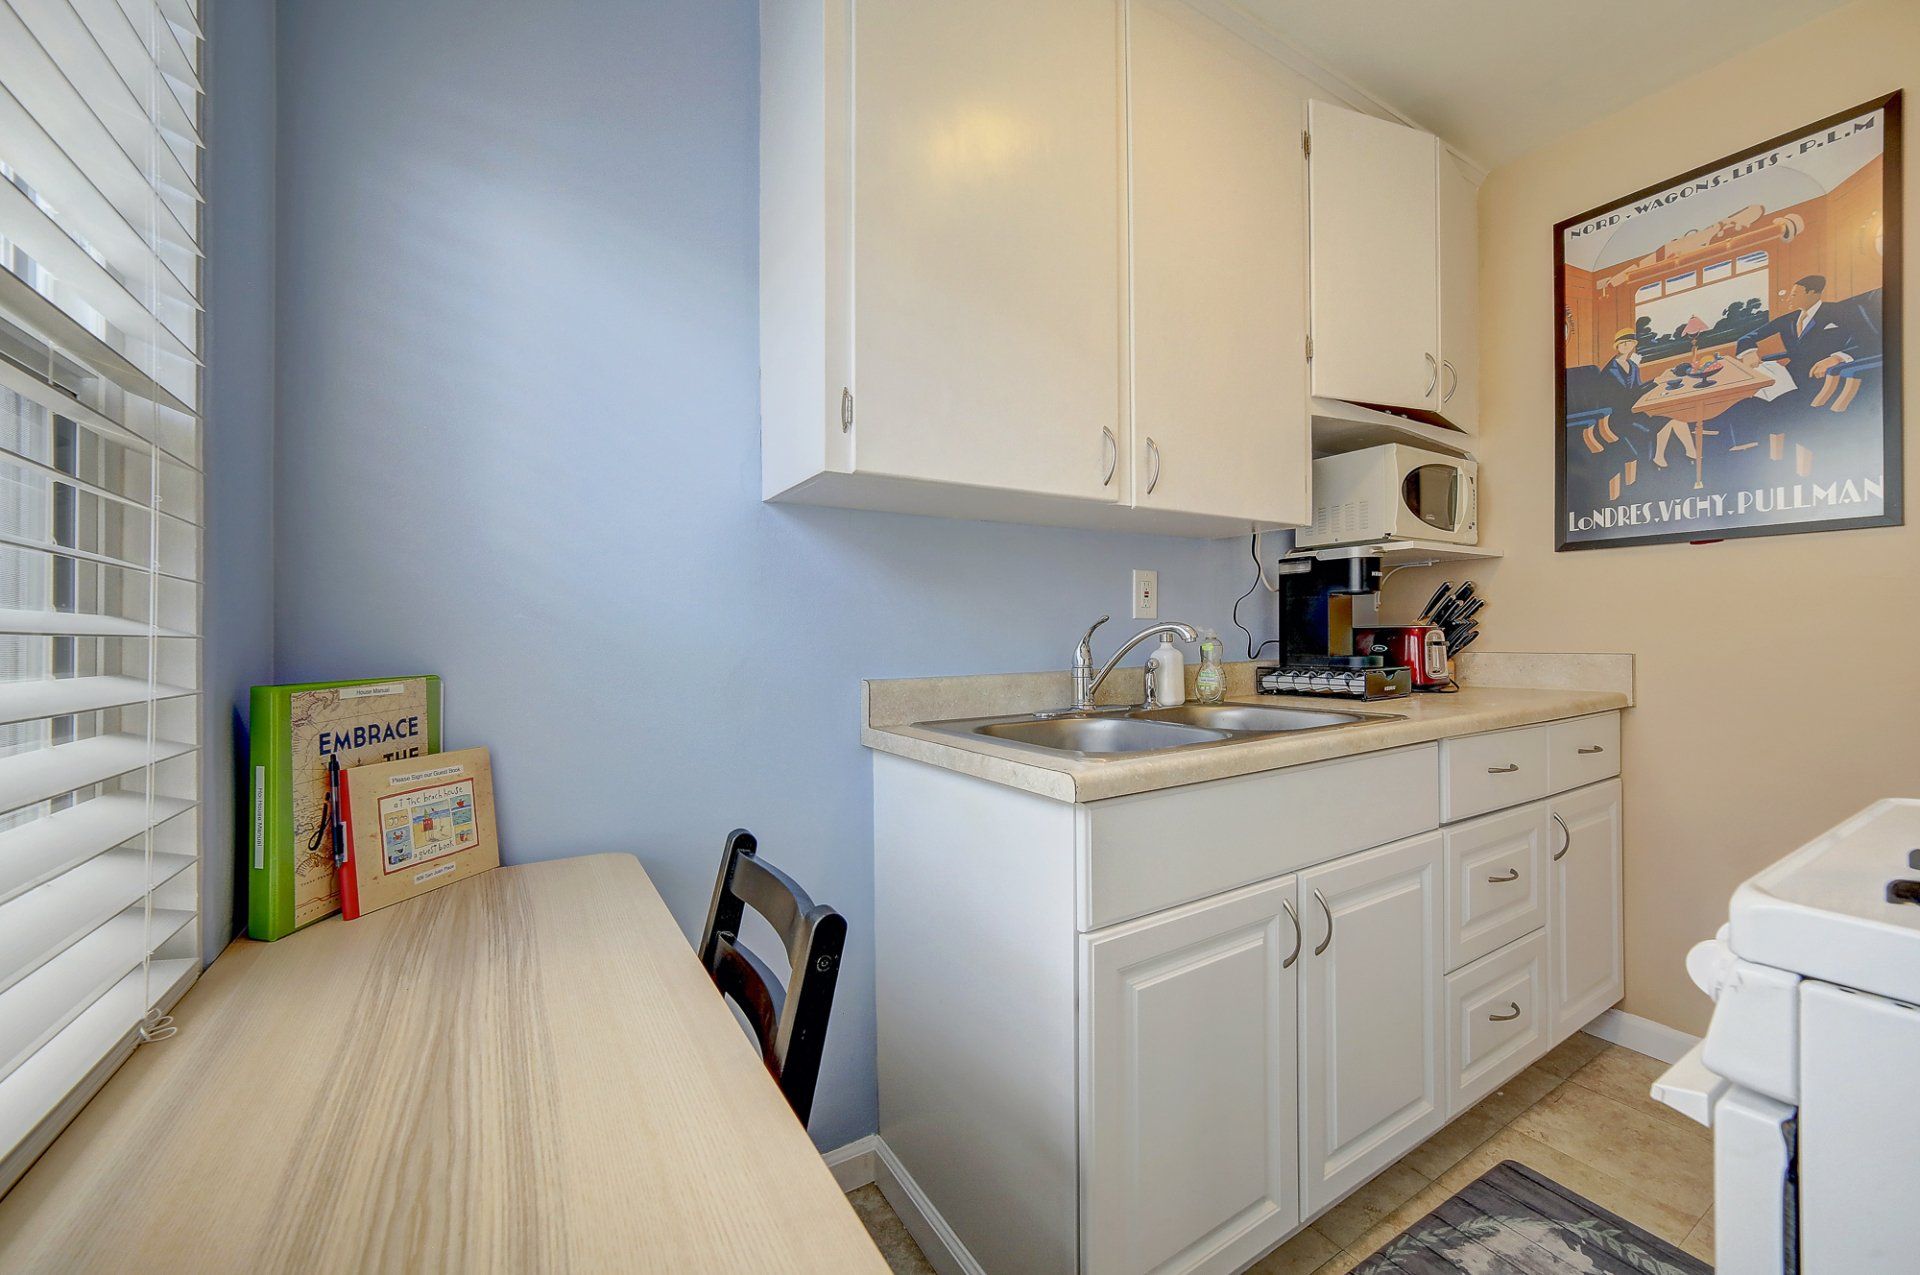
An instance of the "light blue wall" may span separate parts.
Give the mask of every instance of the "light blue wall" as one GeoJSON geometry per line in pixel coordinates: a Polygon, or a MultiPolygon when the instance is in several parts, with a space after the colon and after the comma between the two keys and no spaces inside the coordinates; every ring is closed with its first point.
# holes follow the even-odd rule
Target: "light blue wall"
{"type": "Polygon", "coordinates": [[[236,723],[244,720],[249,685],[273,681],[273,454],[274,24],[274,0],[210,0],[205,9],[208,41],[205,279],[206,319],[204,529],[203,741],[204,793],[203,955],[210,961],[244,922],[245,900],[236,828],[244,828],[244,753],[236,760],[236,723]]]}
{"type": "Polygon", "coordinates": [[[610,850],[638,854],[688,932],[702,921],[723,834],[748,825],[771,857],[848,915],[853,928],[812,1129],[822,1147],[840,1144],[874,1128],[869,765],[855,727],[859,678],[1063,667],[1081,628],[1100,613],[1126,614],[1130,567],[1159,569],[1163,614],[1228,629],[1228,607],[1251,579],[1244,542],[1193,542],[772,506],[759,502],[756,365],[757,8],[753,0],[575,0],[562,4],[283,0],[280,11],[276,654],[282,681],[434,669],[448,680],[449,745],[493,748],[506,853],[513,862],[610,850]]]}

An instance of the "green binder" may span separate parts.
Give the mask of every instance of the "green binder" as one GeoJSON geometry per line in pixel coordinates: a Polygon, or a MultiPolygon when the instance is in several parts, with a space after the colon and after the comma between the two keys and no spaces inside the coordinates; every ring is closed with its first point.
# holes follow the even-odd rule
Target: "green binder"
{"type": "Polygon", "coordinates": [[[327,777],[330,756],[346,767],[440,752],[441,683],[435,675],[252,687],[250,697],[250,792],[248,896],[248,933],[251,938],[274,941],[339,910],[327,777]]]}

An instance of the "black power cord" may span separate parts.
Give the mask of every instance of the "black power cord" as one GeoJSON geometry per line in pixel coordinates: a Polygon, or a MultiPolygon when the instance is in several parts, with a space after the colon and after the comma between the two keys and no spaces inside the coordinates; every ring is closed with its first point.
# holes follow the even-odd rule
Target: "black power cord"
{"type": "Polygon", "coordinates": [[[1254,583],[1235,602],[1232,609],[1233,624],[1247,637],[1247,659],[1256,661],[1267,646],[1278,646],[1278,638],[1270,639],[1255,647],[1253,633],[1239,620],[1238,611],[1241,604],[1265,583],[1264,572],[1258,557],[1257,548],[1259,532],[1253,532],[1250,537],[1249,548],[1255,571],[1254,583]]]}

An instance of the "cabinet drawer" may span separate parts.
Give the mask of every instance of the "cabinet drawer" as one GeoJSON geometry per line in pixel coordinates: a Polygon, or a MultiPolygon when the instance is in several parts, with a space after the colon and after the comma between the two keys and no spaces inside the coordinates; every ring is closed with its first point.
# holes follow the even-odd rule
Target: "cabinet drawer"
{"type": "Polygon", "coordinates": [[[1620,717],[1616,711],[1552,723],[1548,726],[1551,754],[1549,770],[1552,792],[1562,792],[1613,777],[1620,772],[1620,717]]]}
{"type": "Polygon", "coordinates": [[[1445,829],[1446,968],[1451,971],[1489,954],[1543,925],[1546,918],[1547,857],[1549,806],[1544,800],[1445,829]]]}
{"type": "Polygon", "coordinates": [[[1447,976],[1447,1045],[1448,1119],[1459,1115],[1529,1064],[1545,1050],[1547,1040],[1545,1014],[1547,944],[1544,931],[1537,931],[1470,965],[1447,976]]]}
{"type": "Polygon", "coordinates": [[[1437,746],[1429,744],[1090,803],[1079,810],[1078,926],[1085,932],[1390,842],[1439,826],[1437,746]]]}
{"type": "Polygon", "coordinates": [[[1442,817],[1449,822],[1539,799],[1551,793],[1549,729],[1543,725],[1445,740],[1441,745],[1442,817]]]}

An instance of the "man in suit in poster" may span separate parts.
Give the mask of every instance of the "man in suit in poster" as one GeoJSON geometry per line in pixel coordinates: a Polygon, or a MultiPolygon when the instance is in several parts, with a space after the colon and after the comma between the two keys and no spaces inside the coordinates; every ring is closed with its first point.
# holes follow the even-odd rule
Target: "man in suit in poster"
{"type": "Polygon", "coordinates": [[[1798,398],[1813,383],[1829,374],[1838,365],[1878,351],[1870,346],[1878,334],[1858,315],[1849,313],[1845,306],[1829,307],[1822,298],[1828,283],[1823,276],[1810,275],[1797,280],[1786,295],[1787,310],[1737,342],[1737,357],[1749,367],[1759,369],[1764,357],[1759,347],[1768,337],[1778,337],[1785,351],[1777,360],[1785,364],[1796,382],[1795,390],[1774,400],[1781,404],[1804,401],[1798,398]]]}

